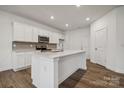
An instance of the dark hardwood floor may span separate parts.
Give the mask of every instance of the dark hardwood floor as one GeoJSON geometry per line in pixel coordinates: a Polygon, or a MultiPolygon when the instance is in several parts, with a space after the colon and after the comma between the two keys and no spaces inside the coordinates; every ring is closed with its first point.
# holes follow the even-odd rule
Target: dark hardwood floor
{"type": "Polygon", "coordinates": [[[123,88],[124,86],[124,75],[122,74],[116,73],[107,69],[104,67],[97,64],[92,63],[88,61],[87,62],[87,67],[88,67],[87,71],[82,70],[80,69],[77,71],[63,82],[63,83],[58,86],[61,88],[74,88],[72,87],[79,88],[123,88]]]}
{"type": "MultiPolygon", "coordinates": [[[[124,87],[124,75],[122,74],[116,73],[107,69],[102,66],[95,64],[92,63],[88,61],[87,64],[88,68],[87,71],[83,71],[85,70],[80,69],[74,73],[62,83],[58,86],[61,88],[115,88],[124,87]]],[[[31,72],[30,68],[28,69],[16,72],[12,71],[13,70],[3,71],[5,72],[0,72],[0,87],[3,88],[32,88],[31,72]]]]}
{"type": "Polygon", "coordinates": [[[31,73],[31,69],[30,68],[28,69],[15,72],[11,70],[6,71],[2,72],[0,72],[0,88],[31,88],[32,86],[31,73]]]}

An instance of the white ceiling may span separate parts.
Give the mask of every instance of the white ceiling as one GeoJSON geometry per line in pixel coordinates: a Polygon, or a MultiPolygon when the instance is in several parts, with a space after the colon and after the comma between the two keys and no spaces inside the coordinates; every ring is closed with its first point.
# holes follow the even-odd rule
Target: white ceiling
{"type": "Polygon", "coordinates": [[[0,9],[11,13],[17,15],[33,20],[41,23],[63,31],[68,30],[72,30],[80,28],[87,26],[91,23],[104,15],[108,12],[112,10],[114,8],[118,6],[108,5],[83,5],[79,7],[77,7],[74,5],[18,5],[14,6],[6,5],[2,6],[1,4],[0,9]],[[86,17],[90,17],[92,19],[89,21],[85,21],[86,17]],[[54,16],[55,18],[53,21],[52,19],[51,21],[50,16],[54,16]],[[69,24],[69,26],[68,28],[64,25],[67,23],[69,24]]]}

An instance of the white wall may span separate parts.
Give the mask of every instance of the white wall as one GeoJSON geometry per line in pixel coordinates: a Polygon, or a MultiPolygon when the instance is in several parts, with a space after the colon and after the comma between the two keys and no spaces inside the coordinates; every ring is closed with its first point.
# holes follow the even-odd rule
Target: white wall
{"type": "Polygon", "coordinates": [[[13,21],[25,23],[33,26],[41,28],[47,30],[60,33],[64,33],[58,30],[47,26],[36,22],[25,18],[21,17],[8,13],[1,11],[0,12],[0,71],[2,71],[7,70],[12,68],[12,67],[11,63],[12,64],[11,60],[12,58],[11,53],[12,55],[12,23],[13,21]]]}
{"type": "Polygon", "coordinates": [[[116,50],[115,52],[116,48],[116,11],[114,11],[116,10],[112,11],[100,19],[95,22],[91,25],[91,46],[90,50],[91,48],[90,53],[91,61],[94,62],[95,62],[95,31],[104,27],[106,27],[107,31],[107,53],[106,58],[107,56],[106,60],[107,64],[106,62],[106,67],[110,69],[115,70],[114,66],[116,63],[116,50]]]}
{"type": "Polygon", "coordinates": [[[91,36],[90,40],[91,39],[90,56],[91,61],[95,63],[95,31],[101,28],[106,27],[107,29],[107,46],[106,44],[107,48],[106,61],[106,66],[107,68],[117,72],[124,73],[124,46],[123,48],[124,41],[123,43],[124,39],[124,35],[123,37],[124,33],[124,8],[123,6],[118,8],[117,8],[113,10],[98,20],[91,24],[91,36]]]}
{"type": "Polygon", "coordinates": [[[82,49],[86,50],[87,54],[86,52],[87,56],[88,59],[89,57],[89,51],[90,41],[89,43],[90,39],[90,28],[88,27],[86,27],[82,29],[72,30],[74,31],[69,31],[65,32],[65,38],[64,49],[74,49],[76,50],[79,49],[77,50],[82,49]]]}
{"type": "Polygon", "coordinates": [[[117,56],[117,62],[116,67],[117,65],[116,69],[119,73],[120,72],[124,73],[124,6],[117,8],[117,54],[116,52],[117,56]]]}
{"type": "Polygon", "coordinates": [[[11,68],[11,60],[12,46],[12,41],[11,43],[12,39],[12,34],[11,21],[6,17],[0,15],[0,71],[7,70],[11,68]]]}

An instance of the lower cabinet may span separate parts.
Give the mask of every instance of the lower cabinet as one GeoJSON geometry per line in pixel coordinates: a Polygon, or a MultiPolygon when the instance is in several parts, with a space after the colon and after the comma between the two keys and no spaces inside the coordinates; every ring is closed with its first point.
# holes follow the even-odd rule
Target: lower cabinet
{"type": "Polygon", "coordinates": [[[30,66],[31,65],[32,57],[32,53],[25,53],[25,66],[30,66]]]}
{"type": "Polygon", "coordinates": [[[24,69],[30,67],[31,65],[32,52],[14,52],[13,55],[13,70],[16,71],[24,69]]]}
{"type": "Polygon", "coordinates": [[[54,73],[53,75],[54,71],[53,69],[54,65],[54,62],[50,60],[50,62],[48,58],[46,61],[46,59],[39,56],[33,56],[32,59],[32,67],[31,71],[32,71],[31,77],[33,81],[32,84],[33,82],[33,86],[34,85],[38,88],[52,88],[52,85],[54,85],[53,80],[54,82],[54,73]]]}

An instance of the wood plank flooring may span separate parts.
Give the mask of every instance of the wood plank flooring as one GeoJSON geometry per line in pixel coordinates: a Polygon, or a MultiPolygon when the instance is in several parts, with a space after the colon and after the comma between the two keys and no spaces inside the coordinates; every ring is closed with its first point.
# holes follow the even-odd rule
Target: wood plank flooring
{"type": "Polygon", "coordinates": [[[75,88],[73,87],[78,88],[118,88],[122,87],[123,89],[124,85],[124,75],[117,73],[114,72],[107,69],[102,66],[95,64],[92,63],[88,61],[87,63],[87,67],[88,67],[87,71],[84,71],[80,69],[77,71],[63,82],[63,83],[58,86],[61,88],[75,88]]]}
{"type": "MultiPolygon", "coordinates": [[[[78,70],[74,73],[62,83],[58,86],[61,88],[107,88],[105,87],[110,88],[115,88],[124,87],[124,76],[123,74],[119,74],[114,72],[107,69],[102,66],[95,64],[92,63],[88,61],[87,64],[88,68],[87,71],[85,71],[81,69],[78,70]]],[[[30,67],[29,69],[24,70],[16,72],[15,72],[11,70],[0,72],[0,88],[32,88],[31,71],[30,67]]]]}
{"type": "Polygon", "coordinates": [[[11,70],[6,71],[2,72],[0,72],[0,88],[31,88],[32,87],[31,74],[31,69],[30,68],[28,69],[15,72],[11,70]]]}

